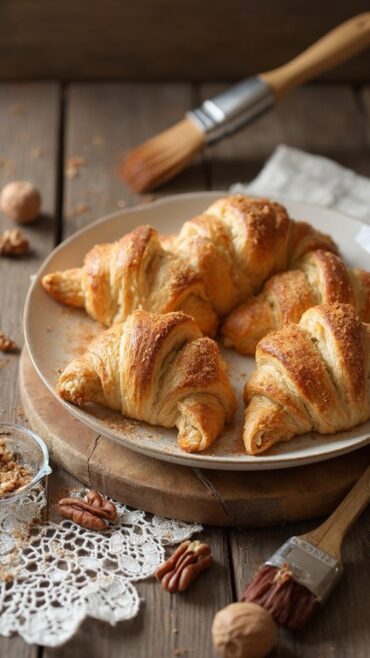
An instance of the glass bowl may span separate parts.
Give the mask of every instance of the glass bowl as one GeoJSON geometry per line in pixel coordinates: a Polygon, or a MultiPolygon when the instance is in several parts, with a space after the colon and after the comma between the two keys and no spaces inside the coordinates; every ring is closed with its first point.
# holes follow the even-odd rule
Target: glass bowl
{"type": "Polygon", "coordinates": [[[3,438],[7,449],[14,454],[16,461],[23,466],[27,466],[31,470],[32,479],[28,484],[15,491],[4,494],[0,496],[0,505],[6,502],[15,501],[24,496],[38,484],[42,479],[50,474],[53,471],[49,465],[49,455],[47,447],[43,440],[34,432],[20,425],[4,422],[0,422],[0,438],[3,438]]]}

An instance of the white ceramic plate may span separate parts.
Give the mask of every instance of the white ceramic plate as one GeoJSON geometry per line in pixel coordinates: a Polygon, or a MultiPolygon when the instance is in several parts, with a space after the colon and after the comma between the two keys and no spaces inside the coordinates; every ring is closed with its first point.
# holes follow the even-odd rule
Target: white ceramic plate
{"type": "MultiPolygon", "coordinates": [[[[243,406],[242,391],[245,380],[255,367],[253,359],[239,355],[235,351],[223,349],[223,353],[230,366],[230,375],[239,400],[238,412],[233,423],[205,453],[188,455],[179,449],[176,442],[177,430],[168,430],[125,419],[117,413],[101,408],[80,409],[63,401],[56,395],[55,388],[59,373],[73,357],[82,351],[92,337],[101,329],[82,312],[62,307],[41,289],[40,280],[45,273],[81,265],[86,252],[96,243],[113,241],[140,224],[151,224],[162,233],[177,232],[184,221],[202,211],[215,199],[228,193],[222,192],[206,192],[179,195],[162,199],[151,204],[122,211],[106,217],[78,232],[59,246],[48,258],[32,282],[25,306],[25,337],[33,363],[43,381],[52,393],[69,412],[96,431],[133,449],[157,458],[194,467],[228,470],[259,470],[290,467],[327,459],[354,450],[370,442],[370,422],[349,432],[339,433],[333,436],[322,436],[312,433],[278,445],[265,455],[256,457],[247,456],[243,450],[241,435],[243,406]]],[[[316,227],[332,235],[349,264],[369,270],[370,256],[355,239],[363,224],[333,211],[301,203],[283,201],[292,217],[307,220],[316,227]]]]}

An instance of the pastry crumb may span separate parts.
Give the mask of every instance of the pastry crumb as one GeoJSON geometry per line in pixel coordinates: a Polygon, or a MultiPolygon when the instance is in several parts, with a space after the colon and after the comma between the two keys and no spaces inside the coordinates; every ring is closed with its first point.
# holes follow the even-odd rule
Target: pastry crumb
{"type": "Polygon", "coordinates": [[[85,157],[79,156],[71,156],[67,161],[65,172],[65,176],[71,179],[75,178],[79,175],[81,167],[86,167],[88,163],[85,157]]]}

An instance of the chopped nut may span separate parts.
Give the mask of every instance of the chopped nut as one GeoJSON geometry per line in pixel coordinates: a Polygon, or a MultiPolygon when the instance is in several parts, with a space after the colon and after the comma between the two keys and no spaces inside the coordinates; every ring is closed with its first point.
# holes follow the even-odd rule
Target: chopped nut
{"type": "Polygon", "coordinates": [[[58,504],[59,513],[64,517],[71,520],[82,527],[92,530],[105,530],[108,526],[108,522],[115,522],[117,515],[116,507],[112,502],[107,500],[102,494],[92,490],[87,495],[84,500],[74,497],[69,497],[61,499],[58,504]]]}
{"type": "Polygon", "coordinates": [[[16,461],[14,456],[11,452],[7,450],[6,445],[4,440],[0,438],[0,496],[6,493],[10,493],[17,490],[26,485],[32,480],[30,469],[20,464],[16,461]]]}
{"type": "Polygon", "coordinates": [[[5,230],[4,233],[0,234],[0,255],[7,256],[12,256],[21,255],[29,251],[29,243],[27,239],[25,239],[23,235],[19,229],[5,230]]]}
{"type": "Polygon", "coordinates": [[[161,582],[163,588],[171,593],[176,592],[181,592],[187,589],[192,581],[204,570],[210,567],[212,563],[212,556],[210,547],[206,544],[198,541],[192,541],[188,540],[180,544],[174,553],[168,560],[157,568],[156,575],[161,582]]]}
{"type": "Polygon", "coordinates": [[[4,333],[0,331],[0,351],[4,352],[8,352],[17,351],[18,349],[17,345],[14,341],[7,337],[4,333]]]}
{"type": "Polygon", "coordinates": [[[86,158],[79,156],[73,156],[68,159],[65,171],[66,178],[74,178],[78,176],[81,168],[86,166],[87,162],[86,158]]]}

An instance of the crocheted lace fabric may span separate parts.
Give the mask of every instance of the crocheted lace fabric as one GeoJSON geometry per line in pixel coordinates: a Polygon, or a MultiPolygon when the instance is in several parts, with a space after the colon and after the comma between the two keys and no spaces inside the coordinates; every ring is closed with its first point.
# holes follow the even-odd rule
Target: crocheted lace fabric
{"type": "MultiPolygon", "coordinates": [[[[139,610],[140,600],[134,583],[153,575],[157,567],[165,558],[165,546],[183,541],[203,528],[199,525],[160,518],[115,502],[119,520],[103,533],[86,530],[69,521],[34,523],[42,514],[46,502],[43,489],[34,491],[16,503],[0,505],[0,634],[8,636],[16,632],[27,642],[53,647],[60,645],[68,640],[87,616],[107,622],[112,625],[135,616],[139,610]]],[[[85,489],[72,494],[82,498],[85,494],[85,489]]]]}

